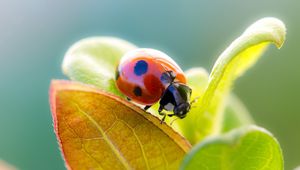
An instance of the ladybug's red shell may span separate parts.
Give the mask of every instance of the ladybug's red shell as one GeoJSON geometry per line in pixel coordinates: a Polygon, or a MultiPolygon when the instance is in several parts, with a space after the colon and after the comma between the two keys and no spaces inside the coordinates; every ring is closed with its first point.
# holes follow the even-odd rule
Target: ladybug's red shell
{"type": "Polygon", "coordinates": [[[183,72],[177,64],[169,57],[165,54],[159,51],[152,49],[137,49],[127,53],[121,60],[118,66],[116,76],[116,84],[120,91],[127,96],[127,97],[140,104],[147,105],[151,105],[159,101],[163,93],[169,84],[168,82],[162,81],[162,75],[168,71],[172,71],[176,76],[175,81],[186,84],[186,78],[183,72]]]}

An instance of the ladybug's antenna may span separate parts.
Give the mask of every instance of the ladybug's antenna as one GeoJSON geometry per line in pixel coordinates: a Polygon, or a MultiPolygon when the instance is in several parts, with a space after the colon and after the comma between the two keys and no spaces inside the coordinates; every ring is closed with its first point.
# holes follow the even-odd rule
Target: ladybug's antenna
{"type": "Polygon", "coordinates": [[[194,98],[190,103],[191,108],[196,108],[197,106],[192,105],[197,102],[200,97],[201,96],[198,96],[194,98]]]}
{"type": "Polygon", "coordinates": [[[175,121],[179,119],[177,116],[175,119],[174,119],[170,122],[170,126],[172,126],[172,125],[175,121]]]}
{"type": "Polygon", "coordinates": [[[190,103],[190,105],[192,105],[196,102],[197,102],[200,97],[201,96],[198,96],[194,98],[190,103]]]}

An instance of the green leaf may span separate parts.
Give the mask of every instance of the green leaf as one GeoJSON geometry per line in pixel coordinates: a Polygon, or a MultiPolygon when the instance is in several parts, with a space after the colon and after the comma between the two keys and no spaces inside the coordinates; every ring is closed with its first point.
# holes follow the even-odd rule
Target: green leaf
{"type": "Polygon", "coordinates": [[[240,76],[256,62],[270,43],[275,44],[279,49],[282,45],[285,38],[285,32],[286,30],[284,25],[280,20],[273,18],[263,18],[252,25],[224,51],[220,56],[216,62],[209,77],[207,88],[199,101],[194,105],[200,106],[200,109],[195,111],[191,111],[190,116],[196,117],[194,128],[189,132],[194,137],[189,141],[192,143],[196,143],[207,136],[220,133],[222,126],[222,121],[225,105],[225,100],[229,93],[234,80],[240,76]],[[192,116],[196,113],[199,116],[192,116]]]}
{"type": "MultiPolygon", "coordinates": [[[[241,101],[232,93],[226,101],[225,105],[225,111],[223,120],[222,125],[222,132],[226,132],[239,127],[247,125],[254,124],[254,122],[248,111],[241,101]]],[[[192,132],[196,123],[200,123],[203,128],[198,131],[199,134],[205,133],[207,125],[206,123],[211,121],[205,117],[205,114],[197,114],[202,106],[196,105],[200,103],[197,102],[191,106],[193,106],[193,108],[185,119],[175,121],[172,125],[174,129],[175,129],[185,136],[189,141],[196,141],[194,134],[190,132],[192,132]],[[200,115],[203,118],[199,118],[200,115]],[[199,122],[200,119],[203,122],[199,122]]],[[[198,67],[200,68],[191,68],[185,72],[188,81],[188,85],[193,89],[192,100],[195,99],[203,94],[207,85],[208,81],[208,74],[205,69],[198,67]]],[[[154,110],[152,110],[154,114],[157,113],[158,105],[155,105],[154,110]]],[[[166,120],[168,123],[175,119],[174,118],[170,120],[166,120]]]]}
{"type": "MultiPolygon", "coordinates": [[[[229,94],[227,101],[226,99],[224,114],[222,120],[223,120],[222,125],[222,133],[227,132],[235,128],[247,125],[254,124],[254,121],[251,116],[249,112],[244,105],[239,99],[238,97],[233,94],[229,94]]],[[[175,121],[172,125],[176,129],[182,134],[190,141],[194,141],[196,140],[193,135],[192,131],[196,123],[200,123],[204,127],[198,131],[199,134],[204,133],[207,129],[205,130],[206,124],[210,120],[205,118],[206,114],[197,114],[199,111],[201,106],[197,105],[200,102],[196,102],[193,106],[193,108],[185,119],[179,121],[175,121]],[[201,118],[197,119],[198,116],[204,116],[201,118]],[[199,122],[200,119],[203,122],[199,122]]],[[[192,100],[202,95],[208,82],[208,74],[206,70],[202,68],[192,68],[185,72],[188,80],[188,85],[193,89],[192,100]]]]}
{"type": "MultiPolygon", "coordinates": [[[[205,116],[207,116],[202,114],[198,114],[200,107],[199,102],[194,102],[196,103],[192,104],[192,108],[188,114],[188,116],[183,119],[177,120],[172,124],[172,126],[190,141],[195,141],[197,137],[196,135],[195,137],[195,126],[196,122],[201,124],[203,128],[199,129],[198,133],[196,134],[200,134],[205,133],[206,129],[206,123],[208,122],[205,116]],[[200,115],[201,118],[197,119],[200,115]],[[195,120],[199,120],[198,122],[195,120]]],[[[198,98],[203,95],[203,94],[208,82],[208,74],[206,70],[205,69],[198,67],[200,68],[193,68],[186,71],[185,74],[187,78],[187,83],[192,90],[192,94],[191,99],[193,100],[198,98]]]]}
{"type": "Polygon", "coordinates": [[[74,80],[88,84],[96,86],[103,90],[117,95],[122,96],[115,86],[115,70],[118,63],[123,54],[128,51],[137,48],[133,44],[121,39],[110,37],[93,37],[91,38],[83,39],[73,45],[67,52],[64,58],[62,67],[64,74],[68,76],[72,80],[74,80]]]}
{"type": "Polygon", "coordinates": [[[203,169],[216,170],[242,170],[283,170],[283,158],[281,149],[278,142],[269,132],[264,129],[254,126],[250,126],[248,127],[234,130],[227,134],[215,137],[205,139],[204,141],[197,145],[192,149],[190,153],[185,157],[180,169],[185,170],[203,169]]]}
{"type": "Polygon", "coordinates": [[[223,120],[222,125],[222,133],[227,132],[233,129],[238,128],[242,126],[253,124],[254,124],[254,121],[250,115],[250,114],[246,108],[243,104],[235,95],[231,94],[230,94],[227,99],[224,113],[222,120],[223,120]]]}

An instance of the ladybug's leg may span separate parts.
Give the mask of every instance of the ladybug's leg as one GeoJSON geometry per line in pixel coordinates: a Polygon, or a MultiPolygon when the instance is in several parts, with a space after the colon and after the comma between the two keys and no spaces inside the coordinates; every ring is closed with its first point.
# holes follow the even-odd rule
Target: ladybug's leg
{"type": "Polygon", "coordinates": [[[158,111],[161,116],[161,112],[163,111],[164,106],[160,105],[159,109],[158,110],[158,111]]]}
{"type": "Polygon", "coordinates": [[[161,121],[161,125],[165,120],[166,116],[167,116],[171,117],[175,115],[176,114],[167,114],[163,112],[159,112],[160,115],[163,115],[163,117],[161,121]]]}
{"type": "Polygon", "coordinates": [[[163,115],[163,118],[162,118],[160,123],[162,124],[164,122],[167,115],[167,114],[163,112],[159,112],[160,115],[163,115]]]}
{"type": "Polygon", "coordinates": [[[152,105],[146,105],[144,108],[145,111],[149,109],[152,105]]]}
{"type": "Polygon", "coordinates": [[[161,120],[161,124],[164,122],[167,115],[166,113],[162,112],[163,108],[163,107],[161,104],[158,111],[159,115],[162,115],[163,117],[161,120]]]}
{"type": "Polygon", "coordinates": [[[162,119],[160,123],[162,124],[165,120],[166,116],[166,114],[165,114],[162,119]]]}
{"type": "Polygon", "coordinates": [[[128,97],[126,97],[127,101],[131,101],[132,100],[128,97]]]}
{"type": "Polygon", "coordinates": [[[171,117],[175,115],[176,114],[169,114],[166,116],[171,117]]]}

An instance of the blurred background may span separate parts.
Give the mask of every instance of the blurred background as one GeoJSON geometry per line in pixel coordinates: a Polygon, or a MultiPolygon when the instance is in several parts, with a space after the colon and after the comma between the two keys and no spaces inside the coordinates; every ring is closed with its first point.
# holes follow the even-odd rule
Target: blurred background
{"type": "Polygon", "coordinates": [[[143,2],[137,0],[123,1],[56,1],[26,0],[28,1],[0,0],[0,159],[4,160],[20,169],[32,169],[54,170],[65,169],[53,130],[52,121],[48,101],[48,90],[51,79],[67,79],[62,75],[60,66],[65,52],[76,41],[86,37],[107,35],[121,37],[141,47],[149,47],[161,50],[173,57],[185,70],[191,67],[204,67],[210,71],[214,62],[222,51],[253,22],[265,16],[274,16],[284,21],[288,30],[287,35],[287,40],[281,50],[271,46],[259,62],[235,83],[234,91],[247,106],[258,125],[262,126],[269,130],[278,138],[283,150],[286,170],[300,165],[300,106],[299,102],[300,90],[300,71],[298,67],[300,62],[299,52],[300,30],[299,14],[300,8],[300,1],[293,0],[289,1],[257,0],[236,2],[232,0],[214,2],[210,1],[177,1],[171,0],[165,1],[155,0],[143,2]]]}

